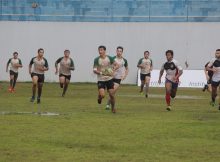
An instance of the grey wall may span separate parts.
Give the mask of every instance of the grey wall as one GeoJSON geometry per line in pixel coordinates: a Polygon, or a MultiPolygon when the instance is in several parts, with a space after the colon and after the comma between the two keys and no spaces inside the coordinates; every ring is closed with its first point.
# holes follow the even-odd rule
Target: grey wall
{"type": "Polygon", "coordinates": [[[57,58],[63,55],[64,49],[70,49],[76,68],[72,75],[72,82],[96,82],[96,77],[92,72],[93,61],[96,56],[98,56],[97,47],[100,45],[106,45],[108,54],[113,55],[115,54],[115,48],[119,45],[124,46],[124,57],[128,60],[130,72],[128,77],[124,83],[136,83],[137,70],[136,65],[138,61],[143,55],[143,50],[149,50],[154,63],[154,68],[159,69],[165,60],[165,56],[164,54],[167,49],[173,49],[175,53],[175,58],[185,67],[184,62],[187,60],[190,66],[189,69],[203,69],[205,63],[211,59],[214,55],[215,50],[220,47],[219,39],[220,35],[220,23],[84,23],[78,22],[73,23],[69,22],[16,22],[0,21],[0,58],[1,62],[0,73],[0,80],[8,80],[8,75],[5,71],[5,64],[14,51],[18,51],[23,62],[24,67],[20,71],[19,81],[27,81],[31,79],[28,73],[28,66],[30,59],[37,54],[37,49],[41,47],[45,49],[45,58],[47,58],[51,69],[46,73],[46,81],[58,81],[58,77],[54,75],[54,63],[57,58]]]}

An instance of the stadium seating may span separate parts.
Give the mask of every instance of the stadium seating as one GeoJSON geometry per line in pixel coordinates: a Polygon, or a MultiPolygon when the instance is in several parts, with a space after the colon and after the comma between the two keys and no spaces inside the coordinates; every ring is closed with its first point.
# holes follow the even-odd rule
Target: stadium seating
{"type": "Polygon", "coordinates": [[[74,22],[189,22],[220,22],[220,0],[34,0],[0,0],[0,20],[5,21],[51,21],[74,22]]]}

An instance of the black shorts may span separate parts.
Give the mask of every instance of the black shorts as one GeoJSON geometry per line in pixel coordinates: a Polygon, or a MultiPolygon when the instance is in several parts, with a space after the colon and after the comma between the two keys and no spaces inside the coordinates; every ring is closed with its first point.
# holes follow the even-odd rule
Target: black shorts
{"type": "Polygon", "coordinates": [[[107,88],[107,90],[112,89],[114,89],[114,83],[112,79],[108,81],[98,81],[97,86],[98,84],[98,89],[103,89],[107,88]]]}
{"type": "Polygon", "coordinates": [[[151,73],[147,73],[149,74],[140,74],[140,80],[143,81],[145,80],[146,76],[149,77],[151,77],[151,73]]]}
{"type": "Polygon", "coordinates": [[[215,81],[211,81],[211,85],[214,87],[218,87],[220,83],[220,81],[216,82],[215,81]]]}
{"type": "Polygon", "coordinates": [[[11,70],[9,71],[10,75],[13,75],[16,79],[18,77],[18,73],[15,72],[11,70]]]}
{"type": "Polygon", "coordinates": [[[114,78],[112,79],[114,83],[120,84],[121,83],[121,79],[118,79],[114,78]]]}
{"type": "Polygon", "coordinates": [[[70,80],[71,79],[71,75],[69,75],[59,74],[59,77],[66,77],[64,78],[70,80]]]}
{"type": "Polygon", "coordinates": [[[31,73],[31,77],[33,78],[33,76],[37,76],[38,78],[38,83],[43,83],[45,78],[44,75],[44,74],[31,73]]]}

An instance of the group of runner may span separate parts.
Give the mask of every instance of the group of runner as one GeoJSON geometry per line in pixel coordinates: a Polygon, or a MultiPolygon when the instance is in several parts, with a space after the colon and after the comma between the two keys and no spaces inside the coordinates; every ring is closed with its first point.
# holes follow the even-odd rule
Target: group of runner
{"type": "MultiPolygon", "coordinates": [[[[42,89],[45,77],[44,74],[46,70],[47,72],[49,68],[47,59],[44,56],[44,49],[40,48],[37,52],[37,56],[32,58],[29,65],[29,73],[32,79],[32,95],[30,101],[30,102],[34,102],[36,98],[36,90],[37,92],[37,104],[41,103],[41,99],[42,89]]],[[[63,88],[62,97],[64,97],[68,87],[71,77],[71,70],[75,69],[73,60],[70,56],[70,52],[69,50],[65,50],[64,52],[64,56],[63,56],[56,60],[55,64],[55,68],[56,70],[55,74],[58,74],[58,64],[60,65],[59,70],[59,77],[60,87],[63,88]]],[[[9,70],[10,76],[10,85],[8,91],[13,93],[14,91],[15,93],[15,87],[18,76],[18,69],[22,67],[22,63],[20,59],[18,58],[18,54],[19,53],[15,52],[13,54],[13,58],[10,58],[6,66],[6,72],[8,72],[8,68],[10,64],[10,72],[9,70]]]]}
{"type": "MultiPolygon", "coordinates": [[[[98,49],[99,56],[94,59],[93,71],[97,76],[98,96],[97,100],[98,104],[102,104],[102,100],[105,96],[105,89],[107,89],[109,96],[106,106],[107,110],[111,108],[112,113],[116,113],[115,99],[115,95],[120,86],[121,82],[127,77],[128,73],[128,61],[124,58],[123,53],[123,47],[119,46],[116,49],[116,55],[112,57],[112,56],[107,55],[105,46],[99,46],[98,49]]],[[[179,65],[178,61],[174,59],[174,52],[171,50],[167,50],[165,53],[167,61],[163,63],[160,72],[158,81],[159,85],[165,70],[166,71],[165,82],[165,87],[166,91],[165,98],[167,106],[165,110],[170,111],[171,109],[171,98],[175,98],[179,82],[179,78],[183,72],[183,68],[179,65]]],[[[44,49],[40,48],[37,52],[37,56],[32,58],[29,65],[29,72],[31,76],[32,80],[32,95],[30,101],[34,102],[36,98],[37,98],[37,104],[41,103],[41,99],[42,89],[44,81],[44,73],[49,69],[47,60],[44,56],[44,49]],[[36,96],[36,90],[37,92],[37,97],[36,96]]],[[[56,60],[55,65],[55,74],[59,74],[59,80],[60,86],[63,90],[61,96],[64,97],[68,88],[68,84],[70,83],[71,75],[71,71],[75,70],[75,68],[73,60],[70,56],[70,51],[65,49],[64,55],[56,60]]],[[[215,55],[215,59],[206,64],[205,69],[207,75],[208,84],[203,88],[204,92],[209,86],[209,90],[213,92],[212,93],[211,98],[212,98],[211,105],[215,106],[215,99],[217,95],[217,88],[220,82],[220,49],[217,49],[215,55]]],[[[140,70],[140,81],[141,79],[140,93],[145,95],[146,98],[148,98],[150,80],[151,76],[151,72],[153,69],[153,62],[150,56],[150,51],[144,51],[144,57],[139,60],[137,66],[140,70]]],[[[22,67],[22,62],[18,57],[18,53],[14,51],[13,57],[8,60],[6,67],[6,72],[8,72],[8,68],[10,64],[10,85],[8,91],[13,93],[15,91],[15,87],[18,76],[18,69],[22,67]]]]}

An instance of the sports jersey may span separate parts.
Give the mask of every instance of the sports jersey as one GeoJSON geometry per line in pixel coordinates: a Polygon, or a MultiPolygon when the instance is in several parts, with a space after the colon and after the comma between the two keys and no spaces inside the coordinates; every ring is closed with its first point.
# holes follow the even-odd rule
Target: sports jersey
{"type": "MultiPolygon", "coordinates": [[[[209,78],[212,78],[213,74],[213,71],[208,70],[208,74],[209,78]]],[[[209,62],[205,65],[205,68],[208,66],[209,62]]],[[[211,68],[212,68],[212,67],[211,66],[211,68]]]]}
{"type": "Polygon", "coordinates": [[[43,57],[40,61],[37,57],[33,57],[30,62],[30,65],[34,64],[33,71],[31,72],[38,74],[44,74],[44,71],[40,70],[40,69],[45,67],[48,68],[48,63],[46,59],[43,57]]]}
{"type": "Polygon", "coordinates": [[[141,58],[138,63],[138,65],[144,65],[144,68],[141,68],[141,69],[140,73],[143,74],[149,74],[151,72],[150,69],[152,65],[152,60],[150,58],[146,59],[147,58],[141,58]]]}
{"type": "Polygon", "coordinates": [[[175,59],[170,60],[172,61],[168,61],[163,64],[161,68],[161,70],[165,70],[166,72],[166,79],[170,80],[170,81],[174,82],[174,77],[178,75],[179,70],[183,70],[181,66],[179,64],[175,59]]]}
{"type": "Polygon", "coordinates": [[[217,58],[213,59],[212,59],[207,66],[211,68],[213,65],[213,69],[214,67],[217,71],[213,73],[212,80],[212,81],[217,82],[219,82],[220,80],[220,59],[215,59],[217,58]]]}
{"type": "Polygon", "coordinates": [[[97,70],[102,72],[102,74],[97,74],[97,77],[98,81],[107,81],[112,79],[114,77],[110,76],[104,75],[106,70],[107,72],[108,70],[108,69],[112,68],[112,65],[114,61],[113,58],[107,55],[106,56],[105,58],[101,58],[99,55],[98,57],[94,59],[94,66],[92,67],[97,68],[97,70]]]}
{"type": "Polygon", "coordinates": [[[22,65],[22,63],[20,59],[19,58],[15,59],[14,58],[10,58],[7,63],[8,66],[10,63],[10,70],[16,73],[18,73],[18,68],[19,67],[15,66],[19,64],[22,65]]]}
{"type": "Polygon", "coordinates": [[[59,72],[59,74],[67,75],[71,75],[71,70],[75,69],[74,68],[74,63],[72,59],[70,58],[69,57],[66,61],[65,57],[61,57],[56,61],[55,65],[56,63],[56,65],[60,63],[59,72]]]}
{"type": "Polygon", "coordinates": [[[126,59],[124,58],[119,58],[115,56],[114,55],[113,59],[118,65],[119,67],[115,72],[113,77],[116,79],[122,79],[122,78],[125,74],[125,68],[128,67],[128,64],[126,59]]]}

